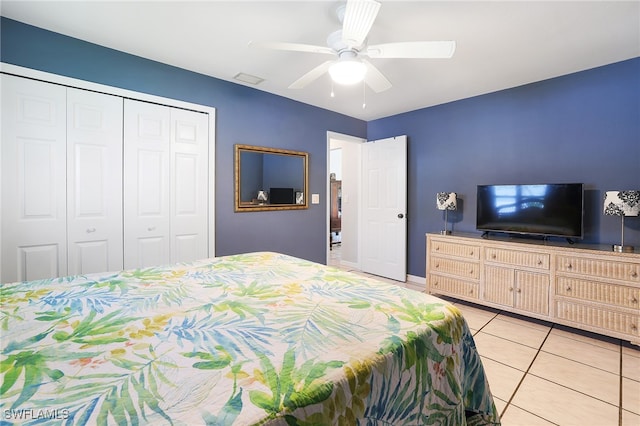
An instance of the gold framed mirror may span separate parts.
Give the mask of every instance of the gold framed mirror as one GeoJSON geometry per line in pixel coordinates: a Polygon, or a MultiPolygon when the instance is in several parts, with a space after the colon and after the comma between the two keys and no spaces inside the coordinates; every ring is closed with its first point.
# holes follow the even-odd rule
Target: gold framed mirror
{"type": "Polygon", "coordinates": [[[235,149],[235,212],[308,209],[308,153],[304,152],[273,148],[236,144],[235,149]]]}

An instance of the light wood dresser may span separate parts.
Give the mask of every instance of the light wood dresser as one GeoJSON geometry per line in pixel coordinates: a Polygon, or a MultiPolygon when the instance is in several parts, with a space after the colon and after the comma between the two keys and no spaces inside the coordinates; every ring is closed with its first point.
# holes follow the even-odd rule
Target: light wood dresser
{"type": "Polygon", "coordinates": [[[443,295],[573,327],[627,340],[640,345],[640,253],[619,253],[611,251],[610,246],[554,243],[534,240],[491,237],[485,239],[477,235],[451,235],[427,234],[426,267],[427,293],[443,295]]]}

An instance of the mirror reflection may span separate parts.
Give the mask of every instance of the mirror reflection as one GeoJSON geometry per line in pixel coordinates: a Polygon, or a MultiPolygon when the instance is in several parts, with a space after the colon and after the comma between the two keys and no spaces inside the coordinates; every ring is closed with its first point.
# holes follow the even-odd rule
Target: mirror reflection
{"type": "Polygon", "coordinates": [[[307,197],[308,154],[304,152],[237,144],[235,148],[235,211],[285,210],[290,209],[308,209],[307,197]]]}

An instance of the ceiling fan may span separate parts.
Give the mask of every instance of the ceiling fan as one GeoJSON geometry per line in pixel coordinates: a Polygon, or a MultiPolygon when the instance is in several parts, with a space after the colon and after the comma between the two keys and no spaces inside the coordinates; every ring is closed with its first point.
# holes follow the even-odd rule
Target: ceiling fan
{"type": "Polygon", "coordinates": [[[389,89],[393,84],[370,62],[365,58],[451,58],[456,48],[456,41],[423,41],[401,42],[372,45],[367,45],[367,37],[381,7],[381,2],[374,0],[347,0],[346,4],[337,8],[338,19],[342,22],[342,29],[331,33],[327,39],[327,47],[297,43],[279,42],[250,42],[248,46],[271,49],[335,55],[336,59],[326,61],[305,74],[288,87],[292,89],[302,89],[328,71],[333,81],[340,84],[353,84],[363,81],[374,91],[378,93],[389,89]]]}

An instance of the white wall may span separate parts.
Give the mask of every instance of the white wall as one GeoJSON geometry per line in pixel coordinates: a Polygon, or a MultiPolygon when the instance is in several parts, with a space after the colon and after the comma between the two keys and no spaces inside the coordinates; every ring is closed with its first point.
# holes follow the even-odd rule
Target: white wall
{"type": "MultiPolygon", "coordinates": [[[[335,174],[335,180],[342,180],[342,148],[334,148],[332,145],[330,152],[330,173],[335,174]]],[[[339,141],[336,143],[338,144],[341,142],[339,141]]]]}

